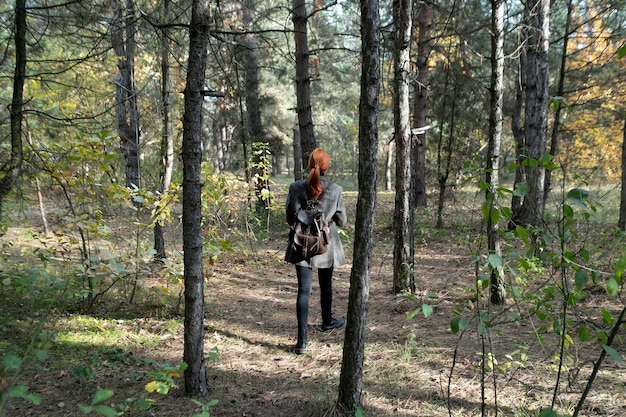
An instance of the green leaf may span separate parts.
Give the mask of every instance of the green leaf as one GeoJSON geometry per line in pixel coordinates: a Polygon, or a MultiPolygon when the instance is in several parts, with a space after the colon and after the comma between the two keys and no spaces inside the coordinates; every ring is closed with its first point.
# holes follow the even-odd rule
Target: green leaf
{"type": "Polygon", "coordinates": [[[545,409],[544,410],[543,408],[539,414],[539,417],[558,417],[558,415],[556,411],[550,407],[545,409]]]}
{"type": "Polygon", "coordinates": [[[549,170],[553,170],[557,168],[553,161],[553,155],[547,154],[545,154],[540,157],[539,162],[545,169],[549,170]]]}
{"type": "Polygon", "coordinates": [[[32,394],[27,393],[29,387],[22,385],[17,385],[9,388],[8,391],[9,397],[14,398],[19,398],[30,402],[35,405],[39,405],[41,400],[39,396],[32,394]]]}
{"type": "Polygon", "coordinates": [[[585,203],[589,198],[589,196],[587,191],[579,188],[575,188],[575,189],[570,190],[567,195],[567,198],[576,204],[582,207],[586,207],[585,203]]]}
{"type": "Polygon", "coordinates": [[[515,185],[515,188],[513,192],[513,195],[517,197],[523,197],[527,195],[530,190],[530,189],[529,185],[525,182],[520,182],[515,185]]]}
{"type": "Polygon", "coordinates": [[[621,357],[617,351],[616,351],[611,347],[605,344],[604,346],[603,344],[603,348],[617,363],[621,363],[623,362],[623,358],[621,357]]]}
{"type": "Polygon", "coordinates": [[[419,308],[415,308],[417,309],[412,310],[407,313],[407,319],[412,319],[422,310],[419,308]]]}
{"type": "Polygon", "coordinates": [[[573,208],[569,205],[568,204],[564,204],[563,207],[563,216],[566,218],[570,218],[574,216],[574,212],[573,208]]]}
{"type": "Polygon", "coordinates": [[[500,210],[502,216],[508,219],[511,219],[512,217],[512,212],[510,208],[508,207],[501,207],[500,210]]]}
{"type": "Polygon", "coordinates": [[[424,317],[428,317],[432,315],[433,313],[433,308],[431,305],[427,304],[422,304],[422,312],[424,316],[424,317]]]}
{"type": "Polygon", "coordinates": [[[44,349],[33,349],[33,352],[38,359],[40,360],[44,360],[48,358],[48,351],[44,349]]]}
{"type": "Polygon", "coordinates": [[[511,289],[512,294],[515,299],[517,300],[521,300],[522,298],[522,296],[517,286],[512,286],[511,289]]]}
{"type": "Polygon", "coordinates": [[[501,257],[499,255],[495,254],[490,254],[488,257],[487,261],[491,268],[495,268],[493,269],[500,267],[502,263],[501,261],[501,257]]]}
{"type": "Polygon", "coordinates": [[[22,361],[20,357],[12,353],[7,353],[3,358],[2,366],[2,370],[6,372],[13,372],[18,370],[21,366],[22,361]]]}
{"type": "Polygon", "coordinates": [[[617,295],[619,286],[617,281],[615,278],[611,278],[607,281],[606,288],[608,294],[613,296],[617,295]]]}
{"type": "Polygon", "coordinates": [[[94,405],[106,400],[111,397],[112,397],[114,393],[112,390],[107,389],[103,389],[96,392],[92,401],[92,405],[94,405]]]}
{"type": "Polygon", "coordinates": [[[626,44],[623,44],[618,50],[618,59],[621,59],[625,57],[626,55],[626,44]]]}
{"type": "Polygon", "coordinates": [[[584,342],[590,339],[591,335],[589,329],[586,327],[582,327],[578,329],[578,336],[580,341],[583,342],[584,342]]]}
{"type": "Polygon", "coordinates": [[[132,409],[137,410],[147,410],[153,406],[151,405],[154,405],[156,401],[155,401],[151,399],[137,399],[132,405],[132,409]]]}
{"type": "Polygon", "coordinates": [[[624,272],[626,269],[626,256],[624,256],[615,261],[615,279],[619,282],[617,283],[621,283],[623,278],[624,272]]]}
{"type": "Polygon", "coordinates": [[[584,270],[577,270],[575,274],[575,284],[577,289],[582,289],[587,283],[589,279],[587,272],[584,270]]]}
{"type": "Polygon", "coordinates": [[[602,319],[603,317],[603,322],[609,326],[611,326],[614,321],[614,318],[612,314],[608,311],[604,309],[601,311],[602,319]]]}
{"type": "Polygon", "coordinates": [[[451,330],[453,334],[466,330],[468,326],[468,324],[467,320],[462,318],[463,317],[454,317],[451,321],[451,330]]]}
{"type": "Polygon", "coordinates": [[[100,405],[93,408],[93,411],[103,416],[108,417],[115,417],[119,415],[117,411],[113,408],[108,406],[104,406],[100,405]]]}

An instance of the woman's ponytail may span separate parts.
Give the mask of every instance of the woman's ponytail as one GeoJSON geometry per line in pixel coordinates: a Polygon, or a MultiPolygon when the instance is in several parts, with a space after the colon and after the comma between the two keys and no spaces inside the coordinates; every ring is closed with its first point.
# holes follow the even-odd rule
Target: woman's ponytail
{"type": "Polygon", "coordinates": [[[327,152],[320,148],[315,148],[312,152],[309,158],[307,170],[309,171],[309,175],[307,179],[307,187],[310,193],[313,198],[318,197],[322,192],[321,178],[330,166],[330,158],[327,152]]]}

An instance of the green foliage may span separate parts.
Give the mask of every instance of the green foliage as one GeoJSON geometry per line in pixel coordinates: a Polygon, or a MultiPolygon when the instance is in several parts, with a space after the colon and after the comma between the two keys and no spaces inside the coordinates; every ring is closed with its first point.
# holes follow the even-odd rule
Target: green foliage
{"type": "Polygon", "coordinates": [[[200,401],[193,399],[192,398],[192,402],[193,402],[201,408],[201,412],[195,414],[191,417],[211,417],[211,415],[209,411],[210,408],[214,406],[218,403],[218,400],[214,399],[207,402],[208,403],[203,403],[200,401]]]}
{"type": "Polygon", "coordinates": [[[22,399],[35,405],[39,405],[41,401],[40,396],[28,392],[29,387],[16,382],[19,378],[25,361],[31,360],[31,356],[41,361],[45,360],[48,356],[48,352],[55,336],[53,332],[47,332],[43,331],[38,333],[32,338],[30,343],[21,357],[14,353],[10,352],[3,355],[0,365],[0,416],[4,416],[4,411],[11,399],[22,399]]]}
{"type": "MultiPolygon", "coordinates": [[[[426,303],[421,303],[421,306],[418,308],[408,312],[407,314],[407,318],[411,319],[415,317],[419,313],[421,312],[425,318],[429,317],[433,314],[434,310],[434,306],[430,304],[426,303]]],[[[403,294],[402,297],[407,300],[417,304],[420,304],[421,301],[413,294],[403,294]]],[[[436,299],[438,294],[433,293],[429,293],[428,296],[429,299],[436,299]]]]}
{"type": "Polygon", "coordinates": [[[168,393],[171,388],[177,388],[176,379],[182,377],[182,374],[187,367],[187,364],[183,363],[176,365],[172,365],[168,363],[155,363],[153,364],[159,368],[148,373],[148,377],[152,380],[145,385],[145,390],[150,393],[155,392],[164,395],[168,393]]]}
{"type": "MultiPolygon", "coordinates": [[[[557,202],[554,217],[542,227],[529,228],[518,224],[511,230],[498,229],[503,254],[481,253],[484,248],[478,247],[473,255],[476,266],[476,287],[462,305],[453,309],[453,316],[450,321],[450,332],[459,335],[459,344],[464,333],[474,332],[482,344],[480,372],[483,383],[490,373],[508,374],[536,359],[531,357],[528,343],[516,343],[516,349],[497,357],[490,347],[496,337],[506,337],[502,324],[520,325],[530,319],[537,342],[548,351],[556,339],[559,347],[547,360],[554,375],[554,398],[556,399],[565,374],[570,382],[584,365],[578,362],[579,353],[583,347],[595,349],[600,364],[605,355],[620,363],[624,360],[612,344],[620,319],[612,308],[591,306],[585,303],[590,291],[602,292],[610,297],[619,298],[623,289],[623,276],[626,269],[626,260],[623,253],[609,266],[605,259],[606,253],[598,250],[591,239],[589,231],[597,226],[600,205],[594,201],[590,192],[584,187],[574,187],[562,193],[561,201],[557,202]],[[488,305],[491,271],[502,271],[506,293],[512,298],[513,308],[505,308],[502,312],[488,305]],[[601,320],[582,320],[581,317],[600,317],[601,320]],[[612,267],[613,274],[605,270],[612,267]]],[[[489,219],[495,224],[510,223],[511,208],[494,205],[491,187],[480,178],[481,166],[473,160],[464,164],[465,172],[475,182],[478,190],[488,196],[481,208],[484,224],[489,219]]],[[[508,196],[527,197],[529,190],[527,183],[518,183],[513,191],[500,186],[496,191],[499,198],[508,196]]],[[[543,165],[547,169],[557,169],[550,156],[545,156],[536,160],[528,159],[523,162],[525,166],[543,165]]],[[[421,306],[408,313],[409,318],[413,318],[421,311],[426,316],[432,312],[422,300],[413,296],[408,299],[421,306]]],[[[541,416],[562,417],[554,402],[539,412],[541,416]]],[[[516,165],[510,165],[509,169],[516,170],[516,165]]],[[[482,238],[474,241],[482,244],[482,238]]],[[[587,384],[593,384],[593,376],[587,384]]]]}
{"type": "Polygon", "coordinates": [[[122,415],[122,413],[118,412],[113,407],[101,404],[102,403],[112,397],[114,394],[112,390],[105,389],[101,389],[95,393],[90,406],[79,404],[78,407],[83,413],[88,414],[94,413],[106,417],[113,417],[122,415]]]}

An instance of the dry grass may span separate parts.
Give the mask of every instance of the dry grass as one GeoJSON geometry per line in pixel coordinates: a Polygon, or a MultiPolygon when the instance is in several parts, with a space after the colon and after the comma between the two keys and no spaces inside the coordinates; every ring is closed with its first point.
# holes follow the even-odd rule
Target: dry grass
{"type": "MultiPolygon", "coordinates": [[[[471,225],[442,231],[422,230],[416,252],[417,297],[434,306],[434,314],[426,319],[420,314],[409,320],[407,313],[420,306],[392,294],[392,236],[388,219],[381,218],[376,228],[370,292],[363,403],[366,416],[472,416],[485,415],[518,416],[532,416],[551,403],[556,375],[554,357],[558,350],[557,338],[546,332],[543,347],[537,341],[531,321],[524,320],[519,324],[506,320],[506,313],[519,308],[510,301],[503,307],[490,307],[472,296],[476,274],[469,253],[472,248],[471,225]],[[487,339],[481,340],[473,320],[464,335],[452,334],[449,324],[456,308],[489,308],[501,318],[487,339]],[[494,354],[499,366],[512,361],[511,368],[495,374],[481,374],[481,351],[483,347],[494,354]],[[528,360],[515,363],[522,351],[528,355],[528,360]]],[[[205,350],[217,349],[218,361],[207,363],[211,393],[209,398],[220,402],[209,410],[213,416],[331,416],[341,370],[343,331],[321,333],[317,327],[320,317],[316,285],[311,299],[309,353],[299,357],[289,352],[296,335],[295,304],[297,285],[292,266],[282,262],[284,244],[279,233],[260,242],[252,251],[222,255],[215,264],[207,267],[206,295],[205,350]]],[[[182,319],[148,289],[153,282],[146,275],[140,299],[132,306],[110,299],[98,305],[90,315],[71,314],[61,307],[41,309],[31,316],[28,303],[18,303],[5,292],[0,293],[4,319],[0,324],[0,355],[13,346],[24,345],[37,324],[60,335],[50,351],[50,357],[41,364],[31,359],[18,380],[43,398],[38,407],[21,400],[11,401],[6,416],[81,416],[77,403],[88,404],[99,388],[111,388],[116,394],[107,402],[121,411],[127,398],[151,397],[157,402],[147,411],[125,411],[128,416],[190,416],[200,409],[177,388],[166,395],[147,394],[143,387],[149,381],[148,372],[167,362],[178,365],[183,357],[182,319]],[[76,365],[88,365],[95,373],[89,377],[76,375],[76,365]],[[13,319],[26,314],[20,322],[13,319]]],[[[610,359],[606,361],[583,410],[584,416],[621,416],[626,414],[626,367],[610,359]]],[[[572,357],[559,390],[557,405],[562,412],[572,412],[600,349],[596,343],[571,347],[572,357]]],[[[336,269],[334,310],[337,316],[346,316],[351,269],[349,265],[336,269]]],[[[609,301],[603,293],[590,293],[583,306],[593,312],[609,301]]],[[[390,199],[382,197],[382,213],[389,213],[390,199]]],[[[10,250],[26,249],[35,242],[23,241],[10,250]]],[[[463,313],[471,319],[473,309],[463,313]]],[[[622,343],[614,348],[623,353],[622,343]]]]}

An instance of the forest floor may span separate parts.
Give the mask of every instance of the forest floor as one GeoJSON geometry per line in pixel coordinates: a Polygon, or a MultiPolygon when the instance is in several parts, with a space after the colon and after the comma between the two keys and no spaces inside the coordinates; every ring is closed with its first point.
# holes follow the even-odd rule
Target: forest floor
{"type": "MultiPolygon", "coordinates": [[[[393,212],[393,197],[381,196],[378,212],[387,217],[376,223],[367,324],[367,340],[363,378],[363,410],[365,416],[534,416],[552,403],[557,377],[558,336],[547,330],[536,337],[536,330],[546,323],[530,320],[529,306],[514,302],[510,297],[505,305],[494,307],[474,295],[476,275],[473,259],[478,226],[472,226],[472,213],[456,226],[437,230],[428,225],[434,220],[429,212],[421,213],[416,236],[416,301],[392,294],[393,260],[393,232],[389,218],[393,212]],[[494,314],[496,325],[482,336],[472,317],[479,308],[494,314]],[[469,326],[465,332],[452,333],[450,322],[458,313],[468,318],[469,326]],[[434,306],[433,314],[426,318],[421,312],[421,302],[434,306]],[[518,313],[529,319],[509,320],[518,313]],[[419,308],[419,315],[407,314],[419,308]]],[[[10,265],[23,265],[41,240],[33,241],[21,228],[10,228],[5,238],[5,266],[0,268],[4,286],[0,288],[0,357],[12,351],[25,357],[19,374],[4,374],[1,385],[23,384],[42,399],[39,405],[13,398],[6,407],[6,416],[84,416],[78,404],[90,405],[96,391],[109,388],[114,394],[103,402],[127,416],[190,416],[201,412],[201,406],[182,393],[183,381],[172,368],[180,365],[183,357],[183,319],[174,306],[180,287],[160,283],[147,265],[134,302],[104,297],[86,314],[70,304],[57,304],[58,296],[50,300],[27,291],[8,290],[10,265]],[[56,334],[41,362],[27,355],[42,331],[56,334]],[[172,376],[176,385],[166,394],[148,393],[145,385],[164,376],[172,376]],[[147,410],[134,409],[144,398],[154,402],[147,410]]],[[[303,356],[290,353],[296,337],[295,303],[297,288],[293,267],[282,260],[285,241],[280,231],[235,252],[222,254],[214,263],[206,263],[205,347],[210,395],[199,402],[219,401],[207,410],[211,416],[282,417],[331,416],[338,391],[344,329],[321,333],[317,284],[313,287],[309,325],[309,352],[303,356]]],[[[579,343],[573,328],[554,403],[560,412],[572,414],[602,348],[598,343],[579,343]]],[[[607,356],[582,409],[581,416],[626,416],[626,365],[607,356]]],[[[334,271],[334,315],[346,317],[351,271],[350,263],[334,271]]],[[[596,315],[583,318],[589,321],[599,321],[601,308],[619,312],[622,303],[600,291],[589,291],[578,308],[596,315]]],[[[626,355],[623,329],[614,350],[626,355]]],[[[353,220],[356,196],[345,197],[353,220]]],[[[352,240],[348,237],[344,248],[351,260],[352,240]]]]}

